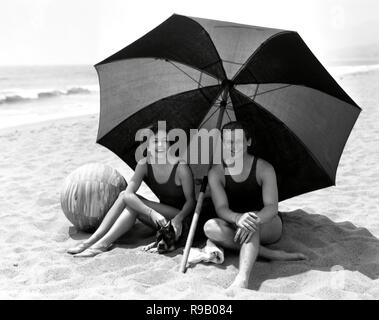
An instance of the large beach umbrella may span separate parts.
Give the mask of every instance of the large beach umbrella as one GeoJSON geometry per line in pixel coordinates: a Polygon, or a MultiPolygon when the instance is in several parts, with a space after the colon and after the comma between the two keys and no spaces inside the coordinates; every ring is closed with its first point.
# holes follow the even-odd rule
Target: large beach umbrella
{"type": "MultiPolygon", "coordinates": [[[[254,136],[253,152],[258,156],[270,162],[277,173],[279,200],[284,200],[297,195],[334,185],[338,163],[348,137],[361,110],[332,77],[312,53],[297,32],[190,17],[174,14],[156,28],[123,49],[94,66],[99,74],[101,105],[97,142],[114,152],[132,168],[136,166],[135,153],[139,143],[134,140],[137,130],[159,120],[168,120],[171,126],[182,129],[189,133],[189,129],[200,128],[211,129],[231,120],[243,120],[251,125],[254,136]]],[[[194,172],[198,177],[206,174],[207,166],[194,165],[194,172]]]]}

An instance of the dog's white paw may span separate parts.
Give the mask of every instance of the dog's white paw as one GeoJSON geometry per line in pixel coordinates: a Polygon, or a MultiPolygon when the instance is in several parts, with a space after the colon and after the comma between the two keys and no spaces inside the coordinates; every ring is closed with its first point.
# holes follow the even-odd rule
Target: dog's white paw
{"type": "Polygon", "coordinates": [[[147,252],[152,253],[158,253],[158,248],[157,247],[153,247],[149,249],[148,248],[147,252]]]}
{"type": "Polygon", "coordinates": [[[149,251],[152,247],[151,243],[150,245],[143,246],[141,249],[141,251],[149,251]]]}

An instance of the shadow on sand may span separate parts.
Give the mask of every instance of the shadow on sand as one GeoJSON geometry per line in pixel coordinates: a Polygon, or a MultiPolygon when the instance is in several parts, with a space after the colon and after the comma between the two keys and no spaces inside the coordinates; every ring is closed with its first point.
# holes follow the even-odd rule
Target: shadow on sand
{"type": "MultiPolygon", "coordinates": [[[[287,277],[313,270],[328,272],[343,269],[353,271],[357,271],[374,280],[379,278],[379,240],[365,228],[357,227],[349,221],[337,223],[322,215],[316,214],[310,214],[302,210],[297,210],[283,213],[284,227],[282,238],[276,243],[267,247],[274,249],[279,249],[291,252],[301,252],[307,255],[308,260],[304,261],[274,261],[270,262],[259,259],[253,269],[253,275],[250,280],[249,285],[249,289],[258,290],[264,280],[287,277]]],[[[238,267],[238,253],[229,251],[226,251],[226,258],[222,268],[231,265],[238,267]]]]}
{"type": "MultiPolygon", "coordinates": [[[[258,290],[264,280],[287,277],[313,270],[330,272],[336,268],[359,272],[372,279],[379,279],[379,240],[365,228],[357,227],[349,221],[337,223],[322,215],[316,214],[310,214],[302,210],[296,210],[289,212],[283,212],[284,228],[282,237],[280,241],[267,247],[293,252],[301,252],[307,255],[308,261],[266,261],[259,259],[254,266],[253,273],[249,285],[249,289],[258,290]]],[[[127,249],[132,249],[149,244],[155,240],[155,231],[138,221],[133,229],[123,236],[114,245],[127,249]]],[[[230,264],[238,268],[238,252],[225,251],[225,262],[221,265],[214,265],[215,268],[226,269],[230,264]]],[[[78,232],[73,226],[69,230],[70,237],[76,240],[83,240],[89,237],[91,233],[78,232]]],[[[183,253],[184,242],[174,251],[165,255],[173,257],[183,253]]],[[[201,246],[202,242],[196,242],[194,246],[201,246]]]]}

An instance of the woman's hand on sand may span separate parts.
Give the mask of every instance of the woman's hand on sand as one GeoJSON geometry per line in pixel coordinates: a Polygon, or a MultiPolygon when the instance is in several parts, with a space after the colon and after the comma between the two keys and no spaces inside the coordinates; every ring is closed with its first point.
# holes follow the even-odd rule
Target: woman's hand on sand
{"type": "Polygon", "coordinates": [[[151,209],[150,213],[150,217],[154,224],[158,227],[162,227],[166,226],[168,222],[165,217],[158,212],[152,209],[151,209]]]}
{"type": "Polygon", "coordinates": [[[176,216],[171,221],[171,223],[174,229],[175,233],[175,239],[178,240],[182,232],[182,219],[181,219],[176,216]]]}
{"type": "Polygon", "coordinates": [[[246,212],[238,217],[236,220],[236,224],[237,228],[240,228],[245,230],[246,231],[254,231],[254,232],[258,229],[258,225],[260,221],[259,217],[253,212],[246,212]]]}

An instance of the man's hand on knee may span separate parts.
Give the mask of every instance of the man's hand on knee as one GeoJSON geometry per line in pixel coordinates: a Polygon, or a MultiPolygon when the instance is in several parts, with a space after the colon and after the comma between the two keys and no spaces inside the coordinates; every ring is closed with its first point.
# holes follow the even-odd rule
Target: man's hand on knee
{"type": "Polygon", "coordinates": [[[236,223],[237,228],[239,228],[243,229],[247,231],[256,231],[258,228],[260,221],[259,217],[253,212],[247,212],[237,217],[235,225],[236,223]]]}
{"type": "Polygon", "coordinates": [[[238,228],[235,235],[234,240],[234,242],[236,242],[242,245],[244,243],[248,243],[256,232],[258,232],[258,230],[249,231],[245,229],[241,228],[238,228]]]}

